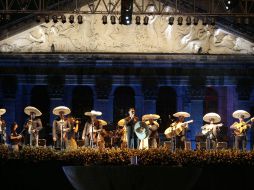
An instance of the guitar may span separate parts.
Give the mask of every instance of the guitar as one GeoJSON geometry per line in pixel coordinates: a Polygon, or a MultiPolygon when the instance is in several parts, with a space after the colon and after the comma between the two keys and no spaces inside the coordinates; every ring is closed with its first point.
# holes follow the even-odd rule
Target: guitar
{"type": "Polygon", "coordinates": [[[207,135],[213,128],[214,127],[221,127],[224,125],[221,123],[219,124],[208,124],[203,126],[202,129],[202,133],[203,135],[207,135]]]}
{"type": "Polygon", "coordinates": [[[253,120],[254,120],[254,117],[249,120],[245,122],[237,123],[233,124],[234,128],[234,134],[238,136],[238,135],[242,135],[244,131],[245,132],[246,131],[248,127],[251,127],[248,125],[247,124],[253,120]]]}
{"type": "Polygon", "coordinates": [[[179,135],[183,130],[185,128],[184,126],[189,123],[191,123],[194,121],[192,120],[188,121],[183,123],[181,123],[171,126],[165,130],[164,134],[165,134],[167,138],[171,138],[175,135],[179,135]]]}
{"type": "Polygon", "coordinates": [[[185,127],[186,129],[185,125],[186,127],[186,124],[193,123],[193,120],[191,120],[189,121],[177,124],[175,130],[176,135],[178,135],[182,132],[185,127]]]}

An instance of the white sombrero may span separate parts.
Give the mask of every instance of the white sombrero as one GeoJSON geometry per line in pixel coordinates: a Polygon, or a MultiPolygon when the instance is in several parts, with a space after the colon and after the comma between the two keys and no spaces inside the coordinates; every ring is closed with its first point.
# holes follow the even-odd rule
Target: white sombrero
{"type": "Polygon", "coordinates": [[[206,122],[210,123],[211,119],[213,119],[215,124],[216,123],[217,123],[221,121],[221,117],[216,113],[210,112],[212,113],[206,113],[208,114],[204,115],[203,120],[206,122]]]}
{"type": "Polygon", "coordinates": [[[101,119],[98,119],[99,123],[100,126],[104,126],[107,125],[107,122],[101,119]]]}
{"type": "Polygon", "coordinates": [[[243,116],[244,118],[245,119],[250,117],[250,115],[247,111],[243,110],[235,110],[237,111],[233,112],[232,116],[235,118],[237,118],[237,119],[243,116]]]}
{"type": "Polygon", "coordinates": [[[2,108],[1,110],[0,108],[0,115],[2,115],[6,113],[6,109],[2,108]]]}
{"type": "Polygon", "coordinates": [[[186,118],[186,117],[190,117],[190,114],[186,112],[178,112],[172,115],[175,117],[179,117],[182,116],[186,118]]]}
{"type": "Polygon", "coordinates": [[[59,106],[53,109],[53,114],[56,115],[60,115],[60,114],[62,111],[64,115],[67,115],[71,113],[71,111],[68,107],[64,106],[59,106]]]}
{"type": "Polygon", "coordinates": [[[125,123],[125,119],[122,119],[118,121],[118,126],[123,127],[124,127],[125,123]]]}
{"type": "Polygon", "coordinates": [[[142,121],[148,120],[151,119],[156,120],[160,118],[160,116],[156,114],[147,114],[142,116],[142,121]]]}
{"type": "Polygon", "coordinates": [[[32,112],[33,113],[34,113],[36,117],[39,116],[43,115],[42,114],[38,109],[32,106],[27,106],[26,108],[25,106],[24,113],[30,116],[32,112]]]}
{"type": "Polygon", "coordinates": [[[90,112],[85,112],[84,115],[89,116],[101,116],[102,114],[102,112],[93,110],[90,112]]]}

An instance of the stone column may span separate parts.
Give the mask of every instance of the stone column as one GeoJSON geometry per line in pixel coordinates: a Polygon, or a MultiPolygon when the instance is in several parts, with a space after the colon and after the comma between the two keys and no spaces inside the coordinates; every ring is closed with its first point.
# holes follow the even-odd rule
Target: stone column
{"type": "Polygon", "coordinates": [[[190,111],[191,117],[188,119],[193,119],[194,121],[193,123],[189,125],[189,129],[191,130],[190,137],[191,135],[192,147],[193,148],[195,148],[195,138],[197,134],[201,131],[201,127],[203,124],[203,113],[204,95],[204,86],[199,86],[201,87],[190,87],[190,111]]]}
{"type": "Polygon", "coordinates": [[[109,77],[105,77],[101,76],[96,78],[96,84],[95,89],[96,93],[94,97],[94,109],[102,112],[102,116],[101,117],[102,119],[107,121],[108,122],[113,122],[113,97],[111,96],[110,95],[112,88],[112,79],[109,77]]]}

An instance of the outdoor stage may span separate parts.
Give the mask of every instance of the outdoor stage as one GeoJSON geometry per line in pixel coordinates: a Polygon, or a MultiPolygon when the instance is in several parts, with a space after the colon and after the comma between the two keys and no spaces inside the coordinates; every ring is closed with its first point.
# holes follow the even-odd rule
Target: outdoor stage
{"type": "Polygon", "coordinates": [[[157,189],[155,190],[175,188],[182,189],[251,189],[251,181],[254,176],[254,152],[242,152],[230,150],[206,151],[182,151],[172,152],[164,148],[145,150],[112,149],[100,150],[86,148],[82,148],[72,151],[56,151],[56,150],[42,147],[36,148],[25,147],[17,154],[13,154],[2,146],[0,157],[1,162],[0,174],[1,180],[8,184],[9,189],[51,189],[55,188],[60,189],[85,189],[89,190],[98,189],[108,190],[117,189],[157,189]],[[137,157],[137,163],[130,161],[137,157]],[[239,177],[241,178],[239,183],[239,177]]]}

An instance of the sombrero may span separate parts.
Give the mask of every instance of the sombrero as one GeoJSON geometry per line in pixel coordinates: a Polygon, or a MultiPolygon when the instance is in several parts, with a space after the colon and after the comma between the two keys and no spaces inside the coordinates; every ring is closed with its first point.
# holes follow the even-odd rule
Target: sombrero
{"type": "Polygon", "coordinates": [[[0,115],[2,115],[6,113],[6,109],[2,108],[1,110],[0,108],[0,115]]]}
{"type": "Polygon", "coordinates": [[[30,116],[32,112],[33,114],[34,112],[35,116],[41,116],[42,114],[38,109],[32,106],[27,106],[26,108],[25,106],[24,113],[30,116]]]}
{"type": "Polygon", "coordinates": [[[102,114],[102,112],[93,110],[90,112],[85,112],[84,115],[89,116],[101,116],[102,114]]]}
{"type": "Polygon", "coordinates": [[[107,125],[107,122],[101,119],[98,119],[99,123],[100,126],[104,126],[107,125]]]}
{"type": "Polygon", "coordinates": [[[172,115],[175,117],[179,117],[182,116],[186,118],[186,117],[190,117],[190,114],[186,112],[178,112],[172,115]]]}
{"type": "Polygon", "coordinates": [[[125,123],[125,119],[122,119],[118,121],[118,126],[123,127],[124,127],[125,123]]]}
{"type": "Polygon", "coordinates": [[[60,115],[61,111],[62,113],[63,111],[64,115],[67,115],[71,113],[71,111],[68,107],[64,106],[57,106],[59,107],[55,107],[53,110],[53,114],[56,115],[60,115]]]}
{"type": "Polygon", "coordinates": [[[206,113],[208,114],[204,115],[203,120],[206,122],[210,123],[211,119],[213,119],[215,124],[216,123],[217,123],[221,121],[221,117],[216,113],[210,112],[212,113],[206,113]]]}
{"type": "Polygon", "coordinates": [[[147,114],[142,116],[142,121],[145,121],[151,119],[156,120],[160,118],[160,116],[156,114],[147,114]]]}
{"type": "Polygon", "coordinates": [[[244,118],[245,119],[250,117],[250,115],[247,111],[243,110],[235,110],[237,111],[233,112],[232,116],[235,118],[237,118],[237,119],[243,116],[244,118]]]}

